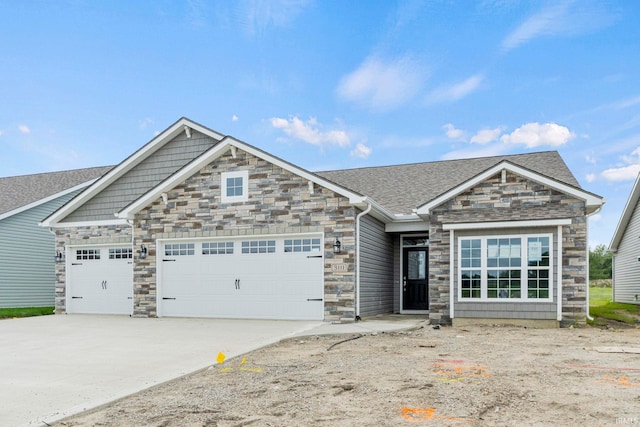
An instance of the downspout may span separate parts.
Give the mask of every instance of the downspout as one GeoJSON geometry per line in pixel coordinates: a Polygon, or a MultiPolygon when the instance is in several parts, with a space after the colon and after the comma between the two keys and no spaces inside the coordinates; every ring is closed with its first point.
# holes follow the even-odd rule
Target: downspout
{"type": "Polygon", "coordinates": [[[356,304],[355,321],[361,320],[360,315],[360,221],[361,217],[369,213],[372,208],[372,204],[368,202],[368,207],[363,211],[356,216],[356,239],[355,243],[356,257],[356,304]]]}

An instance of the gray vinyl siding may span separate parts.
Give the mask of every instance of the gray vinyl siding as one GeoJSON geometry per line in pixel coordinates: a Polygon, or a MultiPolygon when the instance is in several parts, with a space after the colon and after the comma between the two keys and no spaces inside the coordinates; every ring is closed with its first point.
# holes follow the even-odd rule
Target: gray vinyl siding
{"type": "Polygon", "coordinates": [[[0,308],[54,306],[55,286],[56,281],[54,256],[55,239],[48,229],[39,227],[38,223],[73,197],[78,192],[74,192],[4,219],[0,221],[0,258],[2,262],[0,266],[0,308]]]}
{"type": "Polygon", "coordinates": [[[360,316],[368,316],[393,312],[393,238],[385,232],[384,224],[370,216],[364,215],[360,221],[360,316]]]}
{"type": "Polygon", "coordinates": [[[394,285],[393,290],[394,299],[393,312],[396,313],[400,313],[401,309],[401,279],[402,275],[401,254],[401,240],[399,235],[395,235],[393,238],[393,281],[394,285]]]}
{"type": "Polygon", "coordinates": [[[557,316],[557,247],[557,230],[553,228],[524,228],[520,229],[506,229],[497,231],[485,230],[460,232],[455,234],[454,249],[454,283],[455,301],[454,316],[458,318],[511,319],[524,319],[555,320],[557,316]],[[553,298],[551,302],[522,302],[500,301],[458,301],[458,238],[462,236],[467,237],[475,236],[533,234],[547,234],[552,233],[553,247],[553,266],[551,282],[553,287],[553,298]]]}
{"type": "Polygon", "coordinates": [[[191,139],[186,137],[185,133],[181,133],[154,153],[64,219],[63,222],[75,222],[105,220],[112,220],[116,213],[159,183],[171,175],[218,142],[214,139],[192,129],[191,139]]]}
{"type": "Polygon", "coordinates": [[[613,277],[614,275],[613,294],[613,300],[622,303],[640,303],[640,263],[637,258],[640,257],[640,210],[636,206],[618,247],[618,251],[614,256],[613,277]]]}

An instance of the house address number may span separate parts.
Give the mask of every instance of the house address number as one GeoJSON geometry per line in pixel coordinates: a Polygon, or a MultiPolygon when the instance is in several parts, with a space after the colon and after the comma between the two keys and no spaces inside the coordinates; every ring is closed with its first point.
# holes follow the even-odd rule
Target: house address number
{"type": "Polygon", "coordinates": [[[348,271],[348,265],[346,264],[332,264],[332,271],[337,272],[344,272],[348,271]]]}

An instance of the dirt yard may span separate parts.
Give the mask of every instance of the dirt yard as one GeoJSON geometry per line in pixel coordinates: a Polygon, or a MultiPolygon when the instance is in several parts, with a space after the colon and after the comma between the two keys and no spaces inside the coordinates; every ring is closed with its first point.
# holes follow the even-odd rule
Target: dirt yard
{"type": "Polygon", "coordinates": [[[543,330],[518,327],[446,327],[435,329],[426,323],[415,329],[402,332],[361,335],[313,336],[288,340],[212,366],[208,369],[137,394],[101,409],[58,422],[58,426],[406,426],[414,425],[435,426],[601,426],[640,425],[640,354],[615,352],[640,350],[640,328],[608,329],[583,328],[543,330]]]}

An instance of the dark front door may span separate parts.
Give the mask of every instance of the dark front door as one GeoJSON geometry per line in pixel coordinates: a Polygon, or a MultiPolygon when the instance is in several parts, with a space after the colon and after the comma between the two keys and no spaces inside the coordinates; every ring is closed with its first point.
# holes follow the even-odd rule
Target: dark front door
{"type": "Polygon", "coordinates": [[[403,255],[403,310],[428,310],[428,247],[421,248],[405,248],[403,255]]]}

